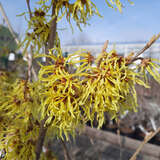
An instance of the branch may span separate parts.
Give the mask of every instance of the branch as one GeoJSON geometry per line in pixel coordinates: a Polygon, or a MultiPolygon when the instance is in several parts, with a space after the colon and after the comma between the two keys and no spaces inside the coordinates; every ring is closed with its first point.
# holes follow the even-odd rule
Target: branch
{"type": "Polygon", "coordinates": [[[28,11],[29,11],[30,19],[32,18],[32,12],[30,6],[30,0],[26,0],[28,11]]]}
{"type": "Polygon", "coordinates": [[[32,61],[31,54],[29,53],[27,53],[26,59],[27,57],[28,68],[27,73],[28,71],[27,75],[27,79],[30,83],[31,81],[31,74],[32,76],[31,72],[32,66],[32,61]]]}
{"type": "Polygon", "coordinates": [[[156,40],[157,41],[160,37],[160,32],[157,36],[155,35],[151,38],[149,42],[144,46],[144,48],[139,51],[127,64],[128,65],[132,63],[137,60],[138,56],[139,56],[143,53],[149,48],[153,45],[151,44],[154,44],[156,40]]]}
{"type": "Polygon", "coordinates": [[[33,61],[32,57],[33,53],[33,47],[31,44],[31,53],[26,53],[26,57],[28,65],[28,70],[27,81],[28,79],[31,83],[32,78],[32,74],[33,76],[35,81],[39,80],[38,79],[37,75],[36,74],[35,70],[33,66],[33,61]]]}
{"type": "MultiPolygon", "coordinates": [[[[50,33],[48,39],[48,43],[45,44],[45,54],[48,54],[48,50],[53,48],[54,46],[54,45],[56,38],[57,24],[57,16],[55,15],[56,5],[56,4],[58,0],[56,0],[53,2],[52,9],[52,19],[50,27],[50,33]]],[[[46,59],[46,63],[48,66],[49,62],[49,58],[46,59]]]]}
{"type": "Polygon", "coordinates": [[[102,54],[104,51],[105,53],[108,46],[109,42],[109,41],[107,40],[104,44],[102,50],[102,54]]]}
{"type": "MultiPolygon", "coordinates": [[[[47,55],[48,53],[48,49],[49,49],[53,48],[56,36],[57,24],[57,16],[55,16],[55,12],[57,0],[55,0],[52,6],[52,17],[54,17],[52,21],[51,22],[50,33],[48,41],[48,45],[45,46],[45,51],[47,55]]],[[[42,120],[41,125],[41,127],[39,132],[39,136],[37,140],[36,149],[36,160],[39,160],[40,158],[40,154],[41,156],[42,149],[46,134],[47,130],[47,127],[44,127],[45,122],[47,118],[47,116],[42,120]]],[[[47,58],[46,64],[48,64],[48,60],[49,61],[47,58]]],[[[30,0],[26,0],[28,1],[30,0]]]]}
{"type": "Polygon", "coordinates": [[[65,160],[72,160],[69,154],[69,152],[66,145],[64,141],[60,139],[61,143],[63,147],[65,160]]]}
{"type": "Polygon", "coordinates": [[[118,129],[117,130],[117,135],[119,139],[119,143],[120,151],[120,160],[122,160],[122,145],[120,133],[120,120],[118,118],[117,125],[118,129]]]}
{"type": "Polygon", "coordinates": [[[150,140],[157,134],[160,132],[160,128],[159,127],[156,131],[151,133],[147,136],[146,136],[144,140],[140,145],[134,154],[130,159],[131,160],[136,160],[137,155],[138,155],[146,143],[150,140]]]}
{"type": "Polygon", "coordinates": [[[102,54],[102,56],[98,61],[98,65],[97,66],[99,67],[103,59],[104,51],[105,53],[108,46],[109,41],[107,39],[103,46],[101,54],[102,54]]]}
{"type": "Polygon", "coordinates": [[[33,66],[32,65],[32,70],[31,70],[35,81],[39,80],[38,79],[38,77],[35,70],[33,66]]]}
{"type": "MultiPolygon", "coordinates": [[[[28,69],[28,74],[27,78],[29,82],[31,82],[32,76],[32,53],[31,53],[27,53],[27,57],[28,69]]],[[[31,52],[32,52],[32,45],[31,47],[31,52]]]]}
{"type": "Polygon", "coordinates": [[[136,58],[144,52],[149,48],[151,47],[153,43],[156,43],[154,42],[160,38],[160,32],[157,36],[155,35],[151,38],[149,42],[147,43],[143,49],[138,52],[134,58],[136,58]]]}
{"type": "Polygon", "coordinates": [[[45,119],[41,121],[39,135],[36,145],[35,154],[36,152],[36,160],[39,160],[40,158],[40,156],[41,154],[44,141],[47,130],[46,126],[45,128],[44,126],[46,119],[45,119]]]}
{"type": "MultiPolygon", "coordinates": [[[[78,131],[84,135],[88,136],[90,138],[103,141],[104,142],[106,142],[116,146],[119,145],[119,137],[116,135],[112,133],[105,131],[97,130],[97,129],[86,126],[83,131],[78,131]]],[[[120,136],[121,138],[121,147],[132,150],[136,150],[141,144],[141,142],[137,140],[134,140],[130,138],[122,136],[120,136]]],[[[142,154],[154,157],[159,158],[160,151],[160,147],[154,146],[156,145],[149,144],[145,144],[141,150],[141,152],[142,154]]],[[[160,129],[156,131],[156,134],[155,131],[150,139],[159,132],[160,129]]]]}
{"type": "Polygon", "coordinates": [[[142,57],[136,57],[138,58],[134,58],[130,60],[126,63],[126,67],[127,66],[138,60],[142,60],[141,61],[145,59],[142,57]]]}

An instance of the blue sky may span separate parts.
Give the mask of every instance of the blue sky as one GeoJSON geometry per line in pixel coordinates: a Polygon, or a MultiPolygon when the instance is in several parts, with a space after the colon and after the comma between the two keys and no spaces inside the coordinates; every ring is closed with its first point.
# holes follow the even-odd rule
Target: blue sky
{"type": "MultiPolygon", "coordinates": [[[[160,0],[132,0],[134,3],[134,5],[129,5],[126,0],[122,0],[122,2],[125,2],[125,7],[121,15],[119,12],[107,7],[104,0],[93,0],[97,5],[97,7],[104,18],[100,18],[95,16],[88,22],[92,25],[83,27],[83,32],[80,32],[78,28],[74,24],[74,32],[73,34],[69,26],[66,21],[62,21],[58,26],[59,29],[66,28],[62,31],[59,31],[60,37],[63,43],[81,42],[101,43],[108,39],[113,42],[138,41],[144,41],[149,39],[152,35],[160,32],[160,0]]],[[[19,33],[24,34],[27,25],[23,17],[17,17],[15,16],[25,11],[26,11],[26,5],[25,0],[0,0],[14,29],[19,33]]],[[[2,23],[2,19],[0,14],[0,23],[2,23]]],[[[37,0],[31,0],[33,4],[37,0]]]]}

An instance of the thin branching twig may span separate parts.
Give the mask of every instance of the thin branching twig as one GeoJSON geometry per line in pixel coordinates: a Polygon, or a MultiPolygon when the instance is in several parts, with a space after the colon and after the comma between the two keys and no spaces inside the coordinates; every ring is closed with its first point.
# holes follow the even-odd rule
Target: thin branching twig
{"type": "Polygon", "coordinates": [[[32,57],[31,53],[27,53],[27,57],[28,69],[28,81],[31,82],[32,78],[32,71],[31,73],[32,69],[32,57]]]}
{"type": "Polygon", "coordinates": [[[45,139],[46,131],[47,133],[47,129],[48,128],[44,127],[46,119],[43,119],[40,124],[40,129],[38,138],[35,149],[36,156],[36,160],[39,160],[40,158],[41,153],[42,151],[42,147],[45,139]]]}
{"type": "Polygon", "coordinates": [[[102,54],[104,51],[105,53],[108,46],[109,42],[109,41],[107,40],[104,44],[102,50],[102,54]]]}
{"type": "Polygon", "coordinates": [[[32,17],[32,12],[30,6],[30,0],[26,0],[27,5],[30,17],[31,20],[32,17]]]}
{"type": "Polygon", "coordinates": [[[149,48],[153,45],[151,44],[154,44],[156,40],[157,41],[160,37],[160,32],[158,35],[154,35],[150,40],[144,47],[144,48],[141,49],[134,57],[129,60],[131,61],[128,61],[127,65],[131,64],[135,61],[139,59],[139,56],[143,53],[149,48]]]}
{"type": "MultiPolygon", "coordinates": [[[[45,46],[46,50],[46,54],[48,54],[48,49],[50,49],[54,47],[54,43],[56,38],[57,24],[57,15],[56,17],[55,15],[56,5],[55,5],[58,1],[59,0],[55,0],[53,4],[52,5],[52,14],[53,18],[55,16],[55,18],[51,21],[50,32],[48,39],[48,44],[49,45],[45,46]]],[[[46,133],[48,128],[44,126],[46,119],[47,121],[48,116],[47,116],[42,120],[41,125],[41,127],[39,132],[39,136],[37,140],[36,149],[36,160],[39,160],[40,159],[40,155],[42,151],[42,147],[45,139],[46,133]]],[[[47,57],[46,64],[49,64],[49,61],[47,57]]],[[[28,0],[27,0],[28,2],[30,1],[28,0]]],[[[70,160],[69,158],[68,160],[70,160]]]]}
{"type": "Polygon", "coordinates": [[[155,35],[151,38],[149,42],[145,45],[145,47],[136,54],[134,58],[136,58],[144,52],[149,48],[153,45],[151,44],[154,44],[156,40],[158,40],[160,37],[160,32],[157,36],[155,35]]]}
{"type": "Polygon", "coordinates": [[[118,118],[117,124],[118,128],[117,131],[117,135],[119,140],[120,154],[120,158],[118,159],[122,160],[122,146],[120,132],[120,120],[118,118]]]}
{"type": "Polygon", "coordinates": [[[151,132],[150,134],[146,136],[144,140],[141,144],[137,149],[136,151],[130,159],[131,160],[136,160],[137,155],[139,154],[145,144],[150,140],[157,134],[160,132],[160,128],[158,128],[155,132],[151,132]]]}
{"type": "Polygon", "coordinates": [[[33,77],[35,81],[38,81],[38,77],[35,70],[33,66],[32,67],[31,72],[32,70],[33,77]]]}
{"type": "Polygon", "coordinates": [[[62,140],[60,140],[64,151],[64,154],[65,160],[72,160],[69,153],[68,149],[64,141],[62,140]]]}
{"type": "Polygon", "coordinates": [[[32,74],[35,81],[39,80],[38,79],[38,77],[33,66],[33,57],[32,59],[33,51],[33,47],[31,44],[31,48],[30,53],[27,53],[26,58],[27,58],[28,68],[28,73],[27,77],[28,81],[30,81],[31,83],[32,79],[32,74]]]}

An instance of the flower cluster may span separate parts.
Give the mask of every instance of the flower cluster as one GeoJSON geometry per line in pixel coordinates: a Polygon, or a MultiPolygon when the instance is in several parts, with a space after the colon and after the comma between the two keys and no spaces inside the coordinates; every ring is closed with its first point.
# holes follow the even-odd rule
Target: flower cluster
{"type": "Polygon", "coordinates": [[[68,138],[68,133],[74,133],[75,129],[79,126],[84,124],[88,121],[91,121],[92,124],[95,118],[98,122],[98,127],[101,127],[105,121],[104,114],[106,112],[110,114],[111,118],[117,118],[121,114],[125,113],[126,110],[132,110],[136,111],[137,103],[137,99],[135,87],[135,84],[141,85],[149,89],[149,87],[146,80],[145,82],[145,77],[147,73],[142,71],[143,70],[148,71],[158,82],[160,78],[158,71],[157,72],[158,65],[154,63],[149,59],[142,59],[140,64],[132,64],[136,66],[135,67],[128,65],[128,59],[131,58],[130,56],[126,57],[119,56],[115,50],[113,50],[109,53],[105,52],[101,53],[96,60],[89,52],[78,53],[71,54],[66,58],[62,56],[62,51],[55,49],[57,53],[57,56],[53,55],[52,50],[50,50],[50,54],[45,57],[52,59],[53,64],[47,65],[42,65],[39,73],[39,79],[44,87],[41,91],[41,94],[43,98],[42,103],[42,109],[41,113],[43,118],[47,117],[46,124],[44,124],[55,129],[56,134],[62,138],[64,133],[68,138]],[[95,62],[95,66],[91,65],[95,62]],[[71,72],[70,67],[73,67],[71,72]],[[80,66],[76,65],[80,63],[80,66]],[[139,68],[142,70],[139,72],[139,68]],[[151,69],[150,67],[154,67],[151,69]]]}
{"type": "MultiPolygon", "coordinates": [[[[13,157],[16,157],[16,159],[22,159],[27,160],[29,156],[31,160],[32,159],[35,159],[35,147],[38,133],[39,133],[40,124],[38,111],[37,110],[39,106],[39,103],[34,90],[33,84],[31,84],[25,80],[17,80],[15,83],[11,84],[4,85],[2,83],[3,88],[1,88],[0,93],[1,94],[0,99],[0,150],[5,152],[5,159],[13,159],[13,157]],[[8,85],[9,87],[5,88],[8,85]]],[[[2,80],[4,80],[4,77],[2,77],[2,80]]]]}
{"type": "Polygon", "coordinates": [[[147,80],[147,75],[150,74],[154,79],[160,83],[160,78],[158,61],[156,59],[140,58],[141,63],[131,63],[134,59],[134,55],[132,54],[127,57],[119,56],[115,50],[111,50],[110,52],[103,52],[96,58],[92,56],[90,52],[83,51],[68,55],[68,57],[63,57],[61,49],[51,49],[48,55],[40,55],[50,59],[48,66],[40,64],[39,78],[39,82],[28,82],[28,80],[18,80],[13,83],[8,80],[8,76],[5,72],[0,72],[0,80],[1,84],[0,89],[0,150],[4,150],[6,159],[13,159],[10,157],[18,157],[18,159],[28,159],[25,157],[35,158],[35,154],[36,144],[39,133],[41,122],[45,120],[44,124],[47,129],[47,137],[52,133],[63,140],[64,136],[68,139],[70,134],[75,135],[76,128],[84,126],[89,120],[92,124],[95,119],[98,123],[98,128],[102,127],[105,120],[105,112],[109,113],[110,117],[116,119],[126,111],[131,110],[136,111],[137,103],[137,99],[135,87],[136,84],[149,88],[147,80]]]}

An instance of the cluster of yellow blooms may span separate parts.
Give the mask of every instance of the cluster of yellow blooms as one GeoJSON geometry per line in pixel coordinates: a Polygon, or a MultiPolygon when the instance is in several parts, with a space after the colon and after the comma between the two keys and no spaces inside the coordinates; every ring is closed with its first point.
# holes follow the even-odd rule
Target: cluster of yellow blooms
{"type": "Polygon", "coordinates": [[[0,150],[5,150],[5,159],[13,159],[10,157],[17,157],[14,159],[28,159],[25,157],[35,158],[35,148],[40,128],[41,120],[46,119],[45,125],[48,129],[46,134],[52,133],[63,140],[64,136],[68,139],[68,134],[74,135],[77,128],[84,126],[89,120],[92,124],[95,118],[98,123],[98,127],[102,126],[105,120],[104,112],[108,112],[111,118],[116,118],[127,110],[132,110],[136,111],[137,103],[135,84],[141,85],[145,87],[149,87],[147,82],[146,75],[149,73],[156,80],[160,83],[160,75],[158,69],[160,66],[157,64],[155,59],[142,59],[139,64],[132,64],[132,68],[129,62],[134,57],[130,56],[126,57],[119,56],[115,50],[110,51],[109,53],[105,52],[101,53],[98,58],[94,58],[89,52],[78,52],[71,54],[67,57],[63,57],[61,49],[50,50],[49,55],[41,55],[47,57],[52,62],[48,65],[44,65],[40,64],[41,68],[39,72],[39,81],[30,83],[26,80],[18,80],[12,84],[7,79],[7,75],[2,71],[0,75],[0,135],[0,150]],[[52,51],[56,52],[54,55],[52,51]]]}
{"type": "MultiPolygon", "coordinates": [[[[96,15],[100,17],[102,17],[99,12],[95,4],[90,0],[77,0],[73,2],[74,1],[68,0],[51,0],[53,1],[45,0],[38,0],[37,5],[38,3],[39,8],[35,8],[34,12],[29,14],[30,15],[29,19],[26,18],[28,22],[28,28],[26,32],[26,37],[21,44],[21,46],[25,44],[24,54],[31,43],[32,44],[38,53],[42,47],[41,44],[45,44],[46,45],[48,43],[49,35],[51,31],[50,28],[54,19],[56,21],[56,23],[63,19],[61,18],[66,18],[67,21],[72,29],[73,30],[72,24],[73,20],[81,31],[81,25],[86,25],[88,24],[88,20],[91,19],[92,16],[96,15]],[[52,5],[54,10],[51,11],[52,5]]],[[[117,9],[121,12],[123,6],[120,0],[105,0],[108,6],[112,8],[117,9]]],[[[58,41],[58,32],[56,32],[56,38],[58,41]]],[[[132,4],[133,3],[129,0],[127,1],[132,4]]]]}
{"type": "MultiPolygon", "coordinates": [[[[47,129],[47,136],[53,133],[56,137],[69,139],[69,134],[75,135],[76,128],[83,126],[89,121],[93,124],[94,118],[98,123],[98,128],[102,127],[105,120],[104,112],[107,112],[112,119],[116,118],[127,110],[131,110],[136,111],[137,101],[135,86],[137,84],[141,85],[145,87],[149,87],[146,75],[149,73],[154,79],[160,83],[159,66],[156,59],[141,58],[139,64],[130,63],[135,59],[133,55],[126,57],[119,56],[115,50],[108,52],[102,52],[98,58],[94,58],[89,52],[77,52],[66,57],[62,57],[62,49],[51,49],[47,55],[42,55],[49,59],[51,63],[47,65],[40,64],[39,78],[38,82],[30,82],[27,80],[16,80],[13,84],[7,74],[0,71],[0,151],[4,151],[4,160],[8,160],[12,159],[17,160],[22,160],[35,159],[36,155],[36,145],[42,123],[41,122],[45,120],[45,126],[47,129]]],[[[90,0],[77,0],[73,1],[65,0],[52,0],[51,3],[47,0],[39,0],[38,3],[40,7],[30,14],[30,19],[28,22],[28,28],[26,37],[21,45],[25,44],[24,53],[32,42],[32,44],[37,52],[42,49],[42,45],[47,45],[50,32],[51,21],[56,18],[56,23],[65,16],[70,25],[72,18],[80,28],[82,24],[87,24],[87,22],[94,14],[100,15],[94,3],[90,0]],[[50,10],[54,6],[54,13],[50,16],[50,10]]],[[[122,5],[120,0],[105,0],[109,7],[117,8],[121,11],[122,5]]],[[[45,156],[40,159],[46,160],[45,156]]],[[[56,38],[58,39],[58,34],[56,38]]]]}
{"type": "Polygon", "coordinates": [[[38,101],[36,96],[36,92],[34,90],[33,84],[29,84],[26,80],[18,80],[14,83],[12,84],[6,83],[7,77],[2,71],[0,78],[1,83],[0,94],[0,148],[1,152],[2,150],[6,152],[5,154],[5,158],[3,158],[7,160],[12,159],[15,157],[15,159],[29,159],[26,157],[30,157],[30,159],[35,159],[35,147],[37,136],[39,133],[39,125],[37,108],[39,107],[38,101]]]}
{"type": "Polygon", "coordinates": [[[102,126],[104,122],[104,113],[106,112],[110,114],[111,118],[116,118],[119,114],[123,114],[127,110],[132,110],[136,111],[137,103],[137,99],[135,87],[135,84],[138,84],[148,88],[146,77],[148,71],[159,83],[160,75],[156,68],[160,67],[149,59],[143,59],[140,64],[131,64],[135,66],[135,67],[128,65],[129,57],[123,57],[118,55],[114,49],[110,53],[104,52],[96,59],[88,52],[86,53],[79,53],[71,54],[66,58],[62,56],[61,51],[56,56],[52,54],[52,50],[48,56],[46,57],[51,59],[54,63],[50,65],[46,66],[41,66],[41,69],[39,73],[39,78],[45,88],[45,91],[42,90],[43,100],[42,105],[42,109],[41,113],[43,118],[47,115],[46,125],[55,128],[58,136],[63,137],[63,133],[68,137],[67,133],[72,133],[78,125],[85,124],[89,119],[92,123],[95,117],[99,124],[98,127],[102,126]],[[91,66],[94,61],[97,66],[91,66]],[[84,58],[80,60],[77,60],[77,57],[84,58]],[[72,72],[70,71],[69,66],[72,66],[72,72]],[[77,63],[81,63],[80,67],[77,63]]]}

